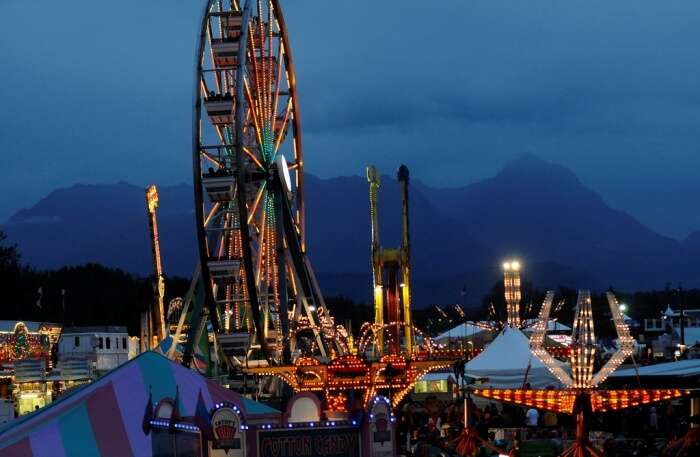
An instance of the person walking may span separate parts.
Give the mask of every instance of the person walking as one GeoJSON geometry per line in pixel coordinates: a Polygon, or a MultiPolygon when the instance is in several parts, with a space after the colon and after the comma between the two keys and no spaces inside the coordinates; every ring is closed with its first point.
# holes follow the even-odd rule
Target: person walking
{"type": "Polygon", "coordinates": [[[526,426],[529,427],[536,427],[538,426],[539,416],[537,409],[533,408],[531,408],[527,410],[526,415],[526,426]]]}
{"type": "Polygon", "coordinates": [[[658,433],[658,418],[657,414],[656,407],[652,406],[650,410],[649,421],[649,425],[651,429],[654,433],[658,433]]]}

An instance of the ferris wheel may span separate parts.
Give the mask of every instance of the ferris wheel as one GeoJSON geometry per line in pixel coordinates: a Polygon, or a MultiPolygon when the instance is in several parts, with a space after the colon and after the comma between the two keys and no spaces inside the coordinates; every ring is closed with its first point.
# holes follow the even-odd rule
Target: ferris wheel
{"type": "MultiPolygon", "coordinates": [[[[285,24],[278,0],[256,0],[238,1],[208,0],[203,17],[199,39],[194,107],[193,161],[196,218],[201,275],[206,305],[204,314],[193,312],[193,319],[200,319],[190,329],[200,328],[207,311],[213,332],[222,340],[249,335],[244,353],[232,354],[229,361],[236,364],[256,353],[258,357],[272,364],[289,360],[295,347],[295,326],[312,329],[312,346],[325,357],[329,342],[323,329],[334,329],[305,252],[304,166],[298,102],[292,56],[285,24]]],[[[191,334],[185,352],[186,362],[191,355],[194,338],[191,334]]]]}

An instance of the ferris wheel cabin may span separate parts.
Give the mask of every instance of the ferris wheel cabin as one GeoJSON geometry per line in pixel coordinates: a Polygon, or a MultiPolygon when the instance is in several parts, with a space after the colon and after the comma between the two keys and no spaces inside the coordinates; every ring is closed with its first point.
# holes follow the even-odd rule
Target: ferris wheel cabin
{"type": "Polygon", "coordinates": [[[219,95],[212,91],[204,102],[205,107],[212,124],[218,126],[233,124],[233,96],[229,93],[219,95]]]}
{"type": "Polygon", "coordinates": [[[202,179],[202,183],[209,197],[212,202],[227,202],[233,200],[235,195],[234,190],[235,183],[233,173],[224,167],[217,170],[210,169],[208,173],[203,174],[202,179]]]}
{"type": "Polygon", "coordinates": [[[220,23],[221,36],[216,38],[212,37],[211,42],[211,49],[213,56],[213,60],[217,67],[232,67],[238,65],[238,58],[243,21],[242,13],[237,11],[227,11],[219,13],[212,13],[212,16],[217,17],[220,23]]]}
{"type": "Polygon", "coordinates": [[[211,278],[213,282],[220,285],[225,284],[229,284],[237,282],[239,279],[240,274],[241,262],[239,259],[232,259],[228,257],[210,257],[207,263],[211,278]]]}

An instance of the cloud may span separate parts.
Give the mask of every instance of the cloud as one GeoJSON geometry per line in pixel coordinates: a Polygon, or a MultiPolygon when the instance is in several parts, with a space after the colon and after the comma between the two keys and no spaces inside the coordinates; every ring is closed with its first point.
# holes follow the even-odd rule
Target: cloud
{"type": "MultiPolygon", "coordinates": [[[[404,0],[333,2],[321,0],[283,1],[297,73],[307,170],[324,176],[360,173],[370,161],[392,172],[400,161],[412,166],[415,176],[432,184],[458,185],[488,176],[525,150],[573,168],[585,183],[602,192],[609,201],[665,232],[680,236],[700,226],[700,216],[690,216],[688,189],[675,183],[695,181],[694,173],[700,164],[697,127],[700,116],[700,3],[693,0],[662,2],[583,0],[564,1],[446,0],[439,2],[404,0]],[[651,194],[662,187],[676,204],[672,212],[651,194]]],[[[79,0],[68,2],[7,0],[0,7],[0,71],[5,82],[0,88],[0,164],[4,172],[0,190],[13,197],[0,204],[0,218],[29,204],[56,187],[81,182],[180,182],[190,178],[190,115],[194,48],[202,2],[124,1],[109,5],[79,0]],[[38,185],[17,189],[38,175],[38,185]]]]}

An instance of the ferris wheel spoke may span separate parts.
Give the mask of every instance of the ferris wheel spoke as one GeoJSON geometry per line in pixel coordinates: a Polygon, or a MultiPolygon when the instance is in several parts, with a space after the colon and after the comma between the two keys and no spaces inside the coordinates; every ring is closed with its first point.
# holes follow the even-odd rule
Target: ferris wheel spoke
{"type": "Polygon", "coordinates": [[[248,224],[250,224],[258,210],[259,206],[259,204],[265,191],[266,186],[266,182],[264,182],[261,186],[258,192],[251,209],[249,213],[248,220],[247,219],[248,224]]]}
{"type": "Polygon", "coordinates": [[[215,128],[216,133],[220,144],[227,144],[226,136],[225,131],[226,128],[222,126],[218,125],[215,128]]]}
{"type": "MultiPolygon", "coordinates": [[[[214,49],[212,45],[214,41],[212,27],[208,20],[207,22],[207,30],[206,30],[209,46],[208,45],[209,51],[209,62],[215,62],[214,49]]],[[[219,78],[215,73],[214,77],[214,81],[216,86],[217,91],[220,91],[220,82],[219,78]]]]}
{"type": "Polygon", "coordinates": [[[260,170],[264,170],[264,168],[260,161],[258,159],[249,148],[245,147],[242,147],[243,150],[253,162],[257,165],[260,170]]]}
{"type": "Polygon", "coordinates": [[[212,219],[220,207],[221,203],[220,202],[216,202],[212,207],[208,213],[204,221],[203,226],[204,228],[208,227],[209,223],[213,220],[212,219]]]}
{"type": "Polygon", "coordinates": [[[217,258],[221,258],[223,254],[224,245],[225,241],[225,235],[223,232],[217,237],[216,252],[216,256],[217,258]]]}
{"type": "MultiPolygon", "coordinates": [[[[275,79],[275,92],[272,112],[277,114],[279,103],[280,91],[281,79],[281,75],[284,49],[282,40],[279,40],[278,55],[277,75],[275,79]]],[[[275,132],[277,118],[275,115],[272,119],[272,132],[275,132]]]]}
{"type": "Polygon", "coordinates": [[[205,97],[209,94],[209,90],[207,86],[206,80],[202,77],[201,79],[200,77],[200,89],[203,96],[205,97]]]}
{"type": "Polygon", "coordinates": [[[259,145],[262,145],[262,134],[258,119],[258,112],[257,114],[255,103],[253,99],[247,79],[244,79],[245,91],[246,96],[251,114],[252,119],[253,117],[255,130],[259,145]]]}
{"type": "Polygon", "coordinates": [[[224,164],[221,161],[214,157],[212,155],[205,151],[200,151],[200,153],[202,157],[210,162],[220,168],[224,168],[224,164]]]}
{"type": "Polygon", "coordinates": [[[258,247],[257,267],[256,276],[256,286],[260,286],[261,275],[261,271],[263,263],[264,245],[266,232],[265,228],[266,212],[262,211],[262,221],[260,229],[258,247]]]}
{"type": "Polygon", "coordinates": [[[247,70],[248,74],[252,77],[252,81],[254,84],[258,94],[259,94],[259,89],[261,85],[261,69],[258,68],[259,64],[256,54],[256,47],[257,45],[255,41],[256,39],[253,31],[251,35],[251,38],[248,43],[247,55],[248,61],[252,64],[247,70]]]}
{"type": "MultiPolygon", "coordinates": [[[[258,69],[256,60],[254,60],[254,68],[256,72],[256,76],[258,76],[258,71],[261,73],[262,85],[260,80],[256,78],[256,85],[258,96],[259,98],[261,94],[261,87],[265,87],[266,80],[265,63],[265,46],[264,29],[262,5],[261,0],[257,0],[257,8],[258,14],[257,18],[258,26],[260,52],[261,56],[260,63],[262,68],[258,69]]],[[[266,114],[263,106],[261,113],[263,116],[266,114]]],[[[263,94],[263,100],[259,100],[264,104],[265,102],[263,94]]],[[[253,48],[253,55],[255,50],[255,42],[253,48]]]]}
{"type": "Polygon", "coordinates": [[[275,143],[274,153],[276,154],[279,149],[284,136],[291,111],[292,107],[292,102],[293,104],[292,98],[289,98],[287,104],[284,115],[275,143]]]}

